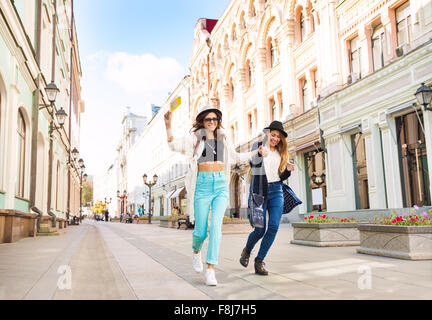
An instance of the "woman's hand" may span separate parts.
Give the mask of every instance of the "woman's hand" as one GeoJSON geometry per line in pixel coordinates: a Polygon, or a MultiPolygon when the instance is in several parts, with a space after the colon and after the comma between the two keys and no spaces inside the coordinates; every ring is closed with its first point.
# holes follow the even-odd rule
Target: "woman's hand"
{"type": "Polygon", "coordinates": [[[269,151],[267,147],[263,147],[262,144],[258,149],[259,154],[264,157],[267,157],[269,153],[269,151]]]}
{"type": "Polygon", "coordinates": [[[164,119],[166,127],[169,128],[171,127],[172,113],[173,112],[169,111],[164,115],[164,119]]]}
{"type": "Polygon", "coordinates": [[[295,171],[295,164],[288,162],[287,161],[287,165],[286,167],[288,171],[295,171]]]}

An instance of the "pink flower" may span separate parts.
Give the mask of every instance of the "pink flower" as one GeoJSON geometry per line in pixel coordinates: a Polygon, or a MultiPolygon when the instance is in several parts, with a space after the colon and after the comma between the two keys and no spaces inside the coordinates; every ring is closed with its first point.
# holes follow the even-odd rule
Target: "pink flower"
{"type": "Polygon", "coordinates": [[[414,205],[414,208],[417,210],[420,208],[416,205],[414,205]]]}

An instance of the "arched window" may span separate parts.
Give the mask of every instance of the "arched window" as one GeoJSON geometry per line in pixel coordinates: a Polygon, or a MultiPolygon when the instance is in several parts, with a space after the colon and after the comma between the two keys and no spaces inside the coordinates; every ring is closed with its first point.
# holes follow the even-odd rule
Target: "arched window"
{"type": "Polygon", "coordinates": [[[24,117],[21,110],[18,111],[17,134],[17,171],[16,192],[16,196],[24,198],[25,182],[25,167],[26,159],[25,155],[26,147],[26,126],[25,122],[24,117]]]}
{"type": "Polygon", "coordinates": [[[251,86],[252,74],[250,62],[250,60],[247,60],[246,63],[245,67],[246,79],[246,87],[249,88],[251,86]]]}
{"type": "Polygon", "coordinates": [[[303,13],[302,11],[300,14],[300,34],[301,36],[300,41],[303,42],[305,40],[306,36],[306,34],[305,19],[303,13]]]}
{"type": "Polygon", "coordinates": [[[254,3],[254,0],[251,0],[250,9],[249,13],[250,17],[255,17],[256,15],[256,11],[254,3]]]}
{"type": "Polygon", "coordinates": [[[232,102],[234,101],[234,89],[233,78],[231,77],[229,81],[229,101],[232,102]]]}
{"type": "Polygon", "coordinates": [[[241,30],[245,29],[246,27],[245,19],[244,18],[245,14],[244,10],[241,14],[240,19],[240,23],[239,25],[241,30]]]}
{"type": "Polygon", "coordinates": [[[267,67],[269,68],[273,68],[275,64],[275,49],[274,47],[272,38],[268,38],[267,43],[267,67]]]}
{"type": "Polygon", "coordinates": [[[232,28],[232,41],[236,41],[237,39],[236,28],[236,24],[234,24],[232,28]]]}

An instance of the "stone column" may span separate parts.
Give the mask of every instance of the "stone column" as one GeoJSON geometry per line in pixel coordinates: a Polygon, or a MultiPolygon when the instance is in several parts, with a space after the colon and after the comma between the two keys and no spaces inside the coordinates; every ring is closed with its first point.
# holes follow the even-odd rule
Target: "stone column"
{"type": "Polygon", "coordinates": [[[425,137],[426,148],[427,152],[428,174],[429,185],[430,199],[432,196],[432,111],[425,111],[427,112],[423,112],[424,123],[425,137]]]}
{"type": "Polygon", "coordinates": [[[296,104],[295,81],[295,69],[293,55],[294,33],[294,20],[290,19],[280,26],[280,31],[277,36],[280,47],[280,54],[282,97],[284,107],[281,121],[283,122],[292,118],[292,108],[291,106],[296,104]]]}
{"type": "Polygon", "coordinates": [[[384,172],[383,165],[383,160],[381,148],[381,141],[379,127],[373,123],[373,119],[364,119],[362,125],[365,142],[367,166],[370,208],[373,209],[383,209],[387,207],[384,172]]]}
{"type": "Polygon", "coordinates": [[[256,95],[257,101],[256,101],[258,117],[258,124],[257,129],[260,133],[266,125],[268,121],[269,117],[268,107],[268,103],[266,100],[266,89],[264,76],[266,68],[266,48],[258,48],[256,55],[256,70],[255,74],[256,79],[255,84],[256,82],[256,95]]]}
{"type": "Polygon", "coordinates": [[[386,185],[386,189],[388,204],[388,208],[399,208],[403,207],[403,201],[401,185],[401,178],[399,164],[398,148],[397,141],[395,120],[385,115],[385,110],[379,114],[379,127],[381,128],[382,136],[382,146],[384,158],[383,160],[386,185]]]}

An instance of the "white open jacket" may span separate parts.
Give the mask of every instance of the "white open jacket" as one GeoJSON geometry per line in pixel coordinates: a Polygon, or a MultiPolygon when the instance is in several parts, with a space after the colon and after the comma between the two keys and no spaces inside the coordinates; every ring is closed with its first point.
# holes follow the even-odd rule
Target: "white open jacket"
{"type": "MultiPolygon", "coordinates": [[[[169,146],[172,151],[181,153],[187,157],[189,164],[189,169],[185,179],[185,185],[187,193],[187,213],[190,217],[190,221],[194,223],[194,202],[195,188],[198,170],[198,166],[197,162],[204,149],[204,142],[202,139],[200,142],[195,153],[194,152],[195,147],[198,142],[198,136],[194,133],[178,138],[174,138],[172,142],[169,142],[169,146]]],[[[251,160],[252,154],[255,152],[237,153],[231,142],[223,131],[219,129],[217,134],[218,140],[223,139],[224,143],[224,169],[226,180],[229,185],[230,177],[230,173],[231,165],[251,160]]]]}

